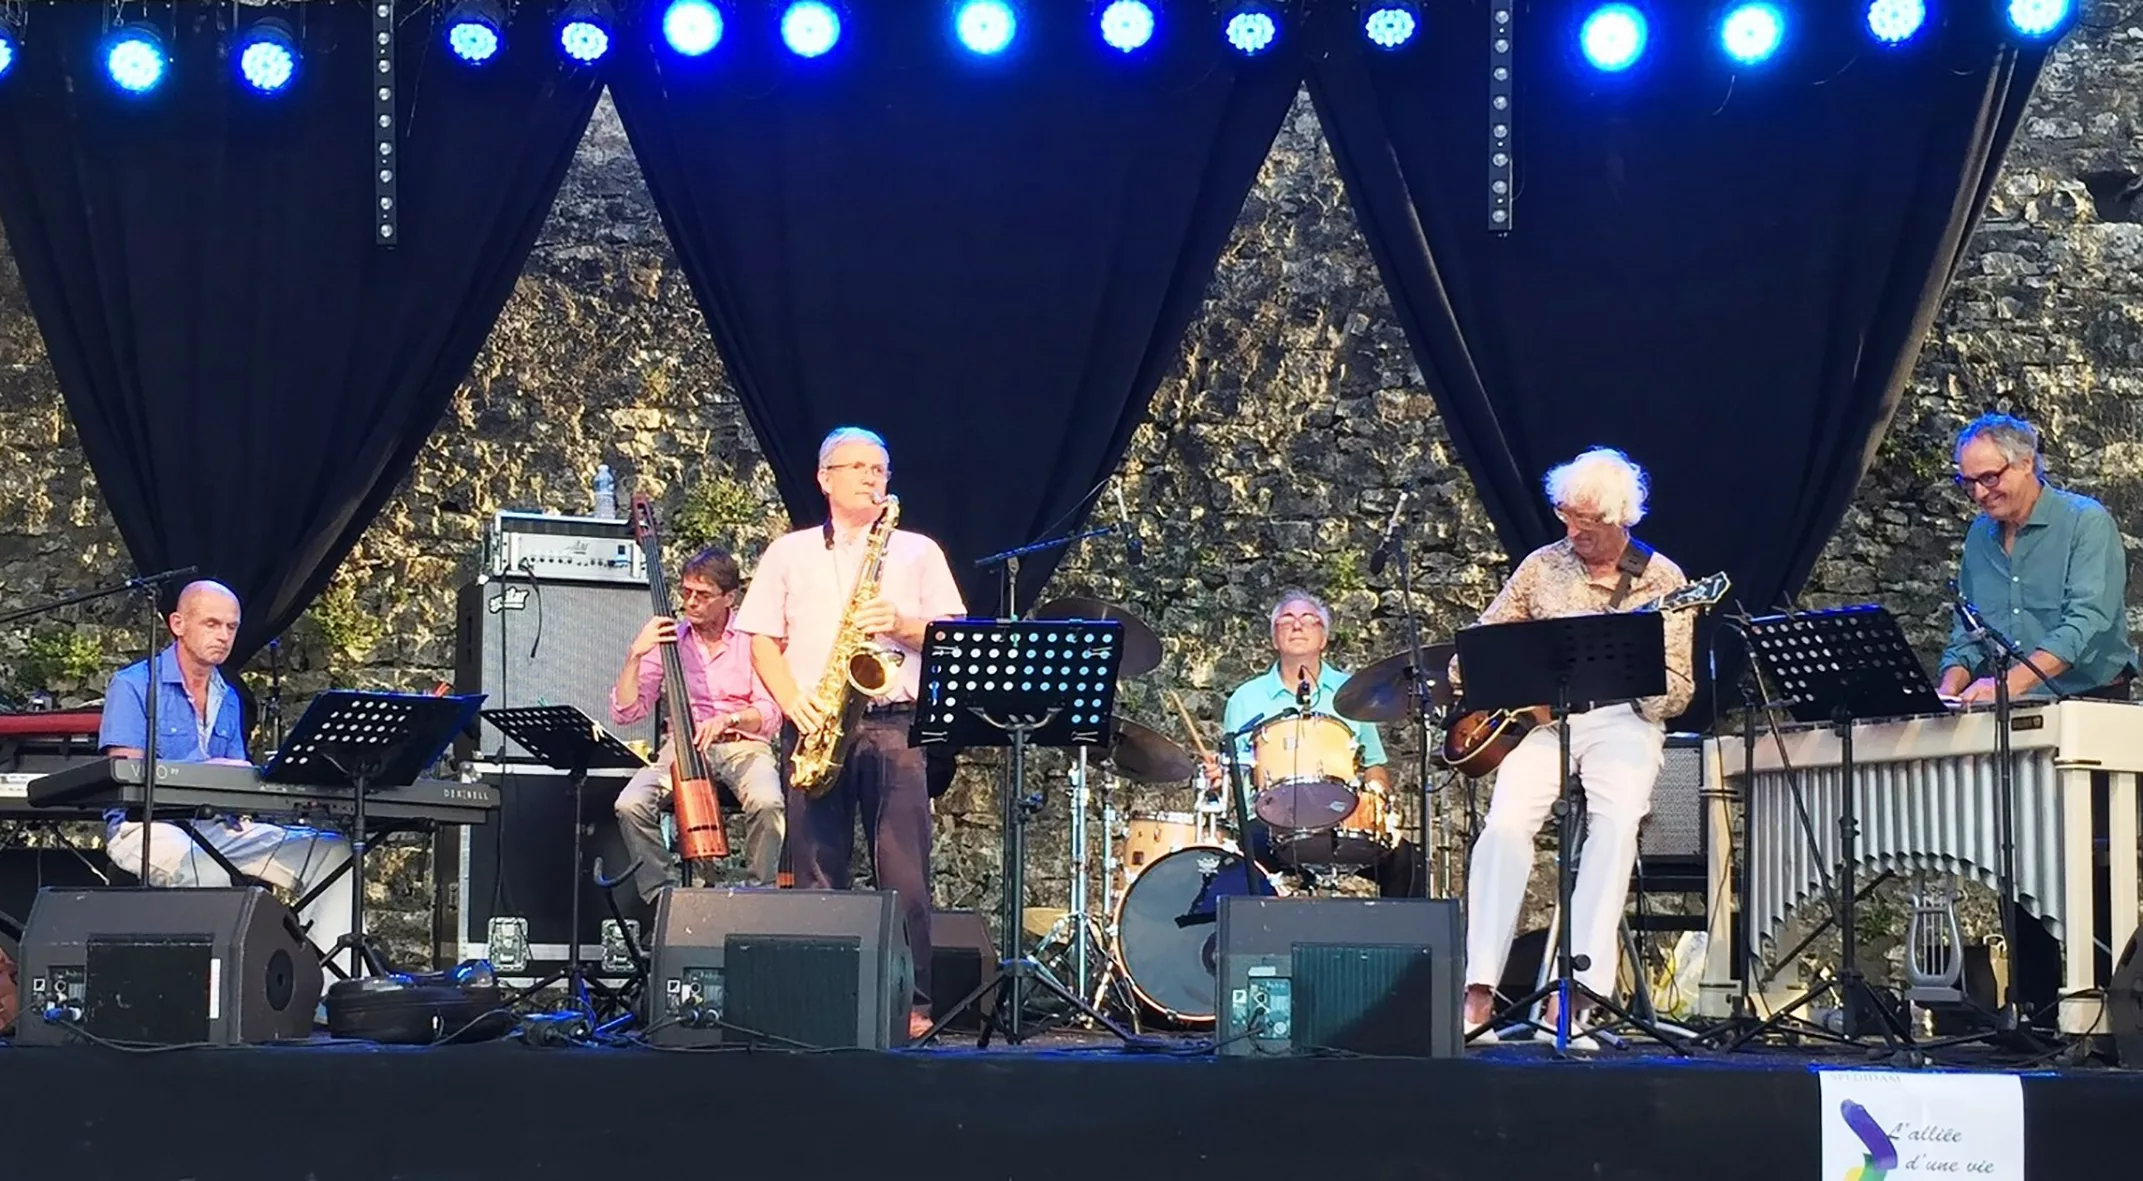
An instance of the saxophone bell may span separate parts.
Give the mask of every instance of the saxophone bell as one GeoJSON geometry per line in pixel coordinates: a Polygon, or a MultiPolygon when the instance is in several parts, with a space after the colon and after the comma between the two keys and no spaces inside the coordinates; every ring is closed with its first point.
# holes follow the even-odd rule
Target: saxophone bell
{"type": "Polygon", "coordinates": [[[905,658],[904,651],[883,644],[871,643],[860,648],[851,655],[848,666],[848,681],[855,691],[873,699],[881,699],[891,694],[896,688],[896,676],[905,658]]]}

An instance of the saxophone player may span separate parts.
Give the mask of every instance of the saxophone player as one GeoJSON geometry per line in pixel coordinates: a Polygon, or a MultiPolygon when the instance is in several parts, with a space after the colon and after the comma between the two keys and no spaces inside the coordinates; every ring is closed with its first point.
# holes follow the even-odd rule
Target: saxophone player
{"type": "Polygon", "coordinates": [[[823,526],[787,533],[767,547],[733,626],[751,637],[753,664],[780,709],[800,734],[841,723],[814,699],[846,617],[854,630],[901,655],[888,692],[870,699],[857,723],[853,744],[832,784],[815,796],[791,789],[787,804],[788,849],[798,887],[843,890],[851,885],[852,853],[858,813],[880,887],[896,891],[905,917],[917,986],[910,1034],[928,1031],[932,902],[929,870],[932,824],[924,751],[909,745],[907,734],[921,678],[920,650],[929,621],[964,615],[965,605],[940,545],[924,535],[896,528],[886,540],[875,589],[849,610],[870,551],[870,533],[884,511],[891,462],[883,439],[871,431],[848,426],[831,432],[820,445],[817,479],[829,511],[823,526]]]}

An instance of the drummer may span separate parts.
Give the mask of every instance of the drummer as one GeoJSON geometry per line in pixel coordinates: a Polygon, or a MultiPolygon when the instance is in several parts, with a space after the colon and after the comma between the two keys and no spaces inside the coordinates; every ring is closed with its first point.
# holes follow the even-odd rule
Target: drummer
{"type": "MultiPolygon", "coordinates": [[[[1239,763],[1246,770],[1252,759],[1250,733],[1261,723],[1292,711],[1324,715],[1344,724],[1352,733],[1359,748],[1364,788],[1388,795],[1390,783],[1387,757],[1376,725],[1339,716],[1333,699],[1349,674],[1324,660],[1332,619],[1330,608],[1319,598],[1302,589],[1292,588],[1283,591],[1271,611],[1271,638],[1276,658],[1265,672],[1235,688],[1228,699],[1223,718],[1224,735],[1234,735],[1239,763]]],[[[1361,872],[1375,879],[1386,896],[1408,896],[1413,858],[1410,842],[1401,842],[1399,849],[1384,855],[1378,864],[1361,872]]],[[[1252,821],[1257,859],[1271,871],[1285,868],[1271,850],[1262,822],[1252,821]]],[[[1218,758],[1209,754],[1204,760],[1207,785],[1227,783],[1218,758]]]]}

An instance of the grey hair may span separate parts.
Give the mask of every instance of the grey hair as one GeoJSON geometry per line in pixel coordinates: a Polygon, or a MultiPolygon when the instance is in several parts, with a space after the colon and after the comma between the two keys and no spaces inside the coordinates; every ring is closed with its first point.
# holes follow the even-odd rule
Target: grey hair
{"type": "Polygon", "coordinates": [[[2023,419],[2000,413],[1987,413],[1973,420],[1959,431],[1952,460],[1960,460],[1963,450],[1976,439],[1984,438],[1993,444],[2006,463],[2013,465],[2027,458],[2032,460],[2035,474],[2044,476],[2044,458],[2040,449],[2041,437],[2037,429],[2023,419]]]}
{"type": "Polygon", "coordinates": [[[1627,527],[1636,525],[1645,515],[1650,482],[1644,470],[1620,450],[1597,446],[1548,471],[1542,484],[1552,506],[1589,506],[1597,510],[1607,523],[1627,527]]]}
{"type": "Polygon", "coordinates": [[[1286,588],[1275,601],[1270,612],[1270,624],[1276,628],[1284,608],[1293,602],[1304,602],[1311,606],[1328,632],[1332,625],[1331,611],[1327,604],[1316,596],[1305,590],[1298,588],[1286,588]]]}
{"type": "Polygon", "coordinates": [[[888,456],[888,465],[890,469],[890,452],[883,438],[875,432],[859,427],[847,426],[837,428],[829,433],[821,443],[818,454],[818,464],[822,469],[835,449],[847,443],[866,443],[876,447],[888,456]]]}

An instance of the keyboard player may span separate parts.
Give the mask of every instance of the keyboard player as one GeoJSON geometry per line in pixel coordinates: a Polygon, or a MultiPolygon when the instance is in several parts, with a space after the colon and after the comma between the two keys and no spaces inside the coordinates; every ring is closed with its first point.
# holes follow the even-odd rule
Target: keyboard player
{"type": "MultiPolygon", "coordinates": [[[[219,583],[198,580],[183,589],[167,622],[174,642],[156,656],[157,756],[160,761],[250,765],[237,696],[220,672],[240,623],[240,605],[234,593],[219,583]]],[[[186,823],[194,837],[169,821],[156,823],[150,851],[152,884],[177,887],[230,885],[228,875],[194,838],[214,848],[244,875],[303,895],[350,859],[349,843],[336,834],[305,827],[285,827],[230,816],[186,823]]],[[[143,659],[115,673],[106,692],[99,743],[105,755],[141,758],[147,745],[146,692],[150,690],[149,661],[143,659]]],[[[348,930],[354,874],[343,873],[298,914],[315,945],[326,951],[348,930]]],[[[116,810],[107,815],[106,852],[117,867],[130,875],[140,871],[143,827],[116,810]]]]}
{"type": "MultiPolygon", "coordinates": [[[[1962,429],[1955,448],[1956,482],[1981,510],[1967,530],[1958,571],[1958,590],[1992,628],[2004,634],[2062,695],[2128,700],[2138,654],[2129,639],[2125,615],[2125,554],[2119,530],[2107,509],[2093,499],[2047,484],[2038,431],[2028,423],[2007,415],[1989,413],[1962,429]]],[[[1941,659],[1937,691],[1968,706],[1994,701],[1993,663],[1958,620],[1941,659]]],[[[2018,663],[2008,670],[2008,692],[2015,698],[2050,695],[2037,674],[2018,663]]]]}

